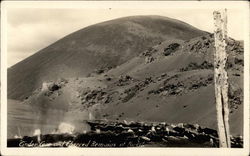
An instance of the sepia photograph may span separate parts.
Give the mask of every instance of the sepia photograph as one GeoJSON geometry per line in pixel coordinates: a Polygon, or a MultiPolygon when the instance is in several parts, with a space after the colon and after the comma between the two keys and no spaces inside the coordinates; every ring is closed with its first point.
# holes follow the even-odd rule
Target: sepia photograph
{"type": "Polygon", "coordinates": [[[103,154],[110,151],[124,155],[140,154],[155,155],[164,155],[170,152],[181,155],[180,150],[187,151],[182,154],[189,155],[195,153],[221,155],[225,154],[244,155],[249,155],[249,2],[201,2],[125,1],[82,1],[78,2],[60,1],[49,2],[41,1],[26,2],[6,1],[1,6],[1,153],[5,155],[20,155],[31,152],[39,154],[49,154],[54,148],[69,154],[103,154]],[[25,153],[18,152],[23,149],[25,153]]]}

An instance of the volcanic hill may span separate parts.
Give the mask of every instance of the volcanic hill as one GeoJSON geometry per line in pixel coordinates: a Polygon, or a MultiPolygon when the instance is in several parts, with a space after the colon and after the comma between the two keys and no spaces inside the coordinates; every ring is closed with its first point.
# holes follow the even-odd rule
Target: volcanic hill
{"type": "MultiPolygon", "coordinates": [[[[30,134],[37,128],[41,129],[43,133],[49,133],[63,122],[69,122],[77,128],[76,132],[84,128],[79,126],[82,120],[97,119],[116,121],[152,121],[172,123],[196,123],[217,130],[214,88],[213,65],[214,43],[213,35],[195,28],[183,22],[161,16],[136,16],[117,19],[88,27],[78,31],[60,40],[32,56],[8,69],[8,95],[9,101],[8,106],[9,122],[8,132],[10,137],[17,133],[14,126],[22,128],[23,133],[30,134]],[[27,118],[19,118],[24,111],[27,118]],[[36,125],[28,131],[29,124],[36,125]]],[[[227,69],[229,76],[230,127],[233,135],[242,135],[243,123],[243,43],[230,38],[227,46],[228,58],[227,69]]]]}
{"type": "Polygon", "coordinates": [[[8,98],[22,100],[43,83],[43,81],[52,80],[62,77],[66,78],[73,77],[87,76],[95,70],[101,68],[105,69],[115,67],[129,60],[148,48],[162,41],[174,39],[186,40],[206,34],[205,33],[187,24],[177,20],[165,17],[157,16],[136,16],[134,17],[126,17],[101,23],[84,28],[69,35],[49,46],[45,48],[28,58],[8,69],[8,98]]]}

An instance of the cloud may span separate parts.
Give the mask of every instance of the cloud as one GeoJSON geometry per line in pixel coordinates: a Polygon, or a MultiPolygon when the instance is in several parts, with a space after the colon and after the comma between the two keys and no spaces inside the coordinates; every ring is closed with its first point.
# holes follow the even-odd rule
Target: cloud
{"type": "MultiPolygon", "coordinates": [[[[8,53],[8,66],[11,66],[53,43],[63,37],[71,33],[87,26],[108,20],[126,16],[139,15],[160,15],[181,20],[203,30],[211,32],[213,31],[213,26],[212,9],[162,9],[158,10],[154,9],[128,9],[104,8],[100,9],[96,8],[88,9],[38,9],[26,8],[20,9],[9,9],[7,13],[7,19],[8,27],[7,31],[8,53]]],[[[243,39],[243,13],[239,10],[228,10],[228,31],[229,35],[237,39],[243,39]]]]}

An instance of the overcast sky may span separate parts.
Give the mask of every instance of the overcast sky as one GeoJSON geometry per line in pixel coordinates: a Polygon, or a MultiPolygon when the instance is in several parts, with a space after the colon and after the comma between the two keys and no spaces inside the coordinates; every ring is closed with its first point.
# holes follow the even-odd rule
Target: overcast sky
{"type": "MultiPolygon", "coordinates": [[[[7,9],[7,23],[8,29],[7,33],[8,51],[7,50],[8,57],[7,61],[9,67],[24,59],[63,37],[68,34],[90,25],[104,21],[126,16],[139,15],[159,15],[178,19],[190,24],[202,30],[213,32],[213,17],[212,15],[213,9],[142,9],[124,9],[108,8],[97,9],[95,8],[89,9],[34,9],[30,8],[20,9],[7,9]]],[[[244,19],[242,10],[232,9],[228,9],[228,32],[231,37],[241,40],[243,39],[243,25],[244,19]],[[238,22],[234,22],[236,18],[238,22]]]]}

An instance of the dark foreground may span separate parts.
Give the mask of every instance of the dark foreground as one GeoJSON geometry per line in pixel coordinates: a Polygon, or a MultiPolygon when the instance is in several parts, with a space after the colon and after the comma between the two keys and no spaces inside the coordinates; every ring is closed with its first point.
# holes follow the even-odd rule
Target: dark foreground
{"type": "MultiPolygon", "coordinates": [[[[129,123],[125,122],[101,121],[87,121],[91,128],[91,131],[85,133],[71,134],[49,134],[31,137],[25,136],[21,138],[15,139],[8,139],[7,144],[8,147],[219,147],[218,136],[217,131],[212,129],[207,128],[203,128],[198,125],[184,124],[172,125],[174,124],[169,125],[165,123],[154,123],[132,122],[129,123]]],[[[242,137],[231,137],[231,146],[235,148],[243,148],[243,142],[242,137]]]]}

